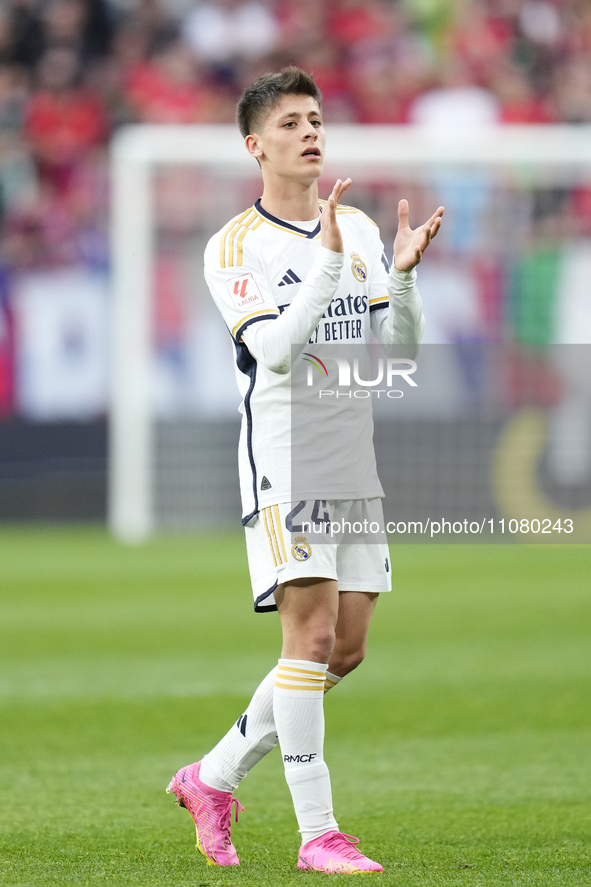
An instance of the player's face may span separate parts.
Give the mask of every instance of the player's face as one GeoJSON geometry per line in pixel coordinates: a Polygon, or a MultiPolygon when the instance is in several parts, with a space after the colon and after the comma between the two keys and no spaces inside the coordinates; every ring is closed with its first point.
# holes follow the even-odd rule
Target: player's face
{"type": "Polygon", "coordinates": [[[324,161],[325,143],[325,133],[320,110],[316,102],[311,96],[301,95],[285,95],[270,112],[265,121],[262,132],[253,137],[256,141],[258,155],[264,174],[296,180],[306,183],[314,181],[321,175],[324,161]]]}

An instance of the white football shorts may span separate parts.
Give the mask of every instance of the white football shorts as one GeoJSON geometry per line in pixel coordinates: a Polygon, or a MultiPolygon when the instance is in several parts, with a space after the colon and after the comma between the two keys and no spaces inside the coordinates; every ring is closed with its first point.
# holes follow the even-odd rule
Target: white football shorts
{"type": "Polygon", "coordinates": [[[391,590],[391,568],[389,551],[384,530],[382,503],[380,498],[351,500],[312,500],[272,505],[261,510],[245,529],[247,552],[256,613],[276,610],[274,592],[277,586],[294,579],[311,578],[337,579],[339,591],[386,592],[391,590]]]}

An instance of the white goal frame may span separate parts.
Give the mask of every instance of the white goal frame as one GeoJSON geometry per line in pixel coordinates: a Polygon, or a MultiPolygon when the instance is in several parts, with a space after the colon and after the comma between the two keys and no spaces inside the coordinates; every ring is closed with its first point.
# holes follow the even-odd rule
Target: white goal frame
{"type": "MultiPolygon", "coordinates": [[[[152,183],[154,171],[159,165],[186,164],[238,176],[259,175],[234,126],[165,126],[139,125],[121,129],[111,144],[111,176],[112,198],[111,231],[112,279],[111,372],[109,415],[108,493],[108,524],[115,537],[131,543],[146,540],[155,530],[152,475],[153,422],[150,393],[152,354],[152,274],[153,238],[152,183]]],[[[329,167],[341,174],[364,179],[382,169],[385,175],[411,170],[426,170],[441,166],[477,169],[496,167],[521,168],[525,178],[532,166],[552,172],[551,181],[556,181],[556,168],[585,170],[591,179],[591,126],[505,126],[460,130],[439,130],[406,126],[334,126],[329,128],[329,167]]]]}

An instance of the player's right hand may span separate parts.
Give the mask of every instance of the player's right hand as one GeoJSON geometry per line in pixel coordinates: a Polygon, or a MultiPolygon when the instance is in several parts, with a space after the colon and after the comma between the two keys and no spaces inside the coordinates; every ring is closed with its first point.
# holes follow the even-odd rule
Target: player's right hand
{"type": "Polygon", "coordinates": [[[326,203],[321,216],[321,246],[338,253],[343,253],[344,249],[342,237],[336,215],[336,209],[341,197],[351,184],[351,179],[347,178],[344,182],[338,178],[332,192],[326,203]]]}

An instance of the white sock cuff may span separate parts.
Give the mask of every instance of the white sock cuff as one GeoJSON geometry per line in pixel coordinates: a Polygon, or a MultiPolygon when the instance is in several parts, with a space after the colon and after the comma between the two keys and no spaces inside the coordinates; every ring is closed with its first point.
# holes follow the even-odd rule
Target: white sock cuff
{"type": "Polygon", "coordinates": [[[284,659],[280,658],[278,661],[278,666],[289,666],[317,672],[321,672],[325,674],[328,668],[328,663],[320,663],[306,660],[288,659],[284,659]]]}
{"type": "Polygon", "coordinates": [[[327,692],[339,683],[343,678],[343,676],[339,676],[334,674],[327,671],[325,677],[324,691],[327,692]]]}
{"type": "Polygon", "coordinates": [[[279,691],[302,694],[311,698],[318,694],[324,695],[325,680],[327,664],[320,663],[304,660],[279,659],[275,683],[275,692],[279,691]]]}

